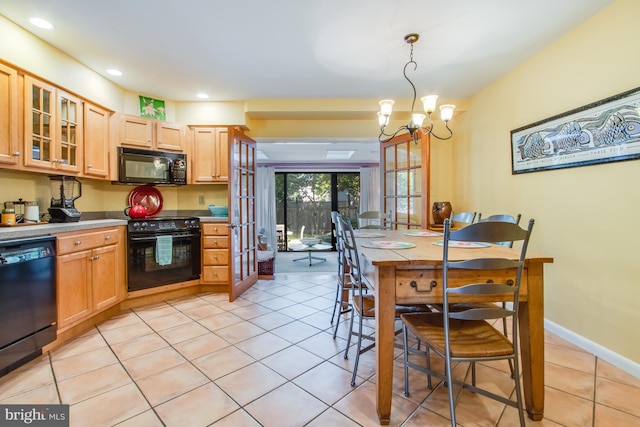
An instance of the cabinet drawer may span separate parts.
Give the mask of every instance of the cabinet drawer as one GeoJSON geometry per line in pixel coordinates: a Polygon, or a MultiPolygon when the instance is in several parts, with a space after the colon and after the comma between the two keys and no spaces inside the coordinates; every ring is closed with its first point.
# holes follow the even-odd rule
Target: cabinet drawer
{"type": "MultiPolygon", "coordinates": [[[[442,270],[438,269],[397,269],[396,274],[396,299],[398,303],[442,303],[443,283],[442,270]]],[[[510,279],[515,281],[515,270],[478,271],[476,275],[471,275],[469,270],[449,270],[449,287],[461,286],[470,283],[485,283],[491,280],[497,283],[505,283],[510,279]]],[[[526,268],[521,279],[520,300],[527,300],[526,268]]],[[[464,297],[452,295],[449,302],[457,302],[455,298],[464,297]]],[[[468,302],[487,302],[480,299],[468,302]]],[[[493,297],[488,297],[486,301],[495,301],[493,297]]]]}
{"type": "Polygon", "coordinates": [[[203,236],[203,248],[208,249],[221,249],[229,247],[229,236],[203,236]]]}
{"type": "Polygon", "coordinates": [[[201,230],[203,235],[229,236],[229,230],[226,223],[201,223],[201,230]]]}
{"type": "Polygon", "coordinates": [[[229,265],[229,251],[226,249],[204,249],[203,252],[203,265],[229,265]]]}
{"type": "Polygon", "coordinates": [[[57,235],[57,250],[60,255],[104,246],[118,243],[119,239],[118,230],[114,228],[112,229],[102,229],[97,231],[82,233],[64,233],[57,235]]]}
{"type": "Polygon", "coordinates": [[[206,266],[203,268],[202,279],[202,283],[228,283],[229,278],[228,267],[226,266],[206,266]]]}

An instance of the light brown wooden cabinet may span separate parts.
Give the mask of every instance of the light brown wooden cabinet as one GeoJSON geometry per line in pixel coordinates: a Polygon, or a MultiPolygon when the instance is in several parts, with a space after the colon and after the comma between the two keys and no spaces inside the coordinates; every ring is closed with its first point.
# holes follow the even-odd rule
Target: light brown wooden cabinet
{"type": "Polygon", "coordinates": [[[84,104],[84,163],[83,175],[89,177],[101,179],[109,179],[109,163],[110,151],[109,128],[110,112],[107,110],[86,102],[84,104]]]}
{"type": "Polygon", "coordinates": [[[202,239],[202,271],[201,282],[204,284],[227,284],[229,283],[230,235],[226,223],[201,223],[202,239]]]}
{"type": "Polygon", "coordinates": [[[229,179],[229,127],[202,127],[192,126],[193,141],[192,171],[191,175],[193,184],[202,183],[227,183],[229,179]]]}
{"type": "Polygon", "coordinates": [[[119,120],[119,138],[116,142],[116,146],[123,146],[164,151],[185,152],[185,127],[178,124],[150,119],[142,117],[122,114],[118,114],[116,119],[119,120]]]}
{"type": "Polygon", "coordinates": [[[58,306],[58,329],[62,330],[78,323],[101,311],[118,303],[126,297],[125,268],[125,227],[113,227],[80,232],[70,232],[57,235],[57,284],[58,306]]]}
{"type": "Polygon", "coordinates": [[[27,75],[24,79],[25,88],[24,115],[24,164],[26,169],[45,169],[67,174],[79,174],[82,170],[83,130],[83,115],[82,100],[52,85],[27,75]]]}
{"type": "Polygon", "coordinates": [[[19,167],[21,160],[20,156],[21,152],[18,137],[18,78],[17,71],[10,67],[0,64],[0,110],[3,114],[0,114],[0,164],[4,167],[19,167]]]}
{"type": "Polygon", "coordinates": [[[392,228],[396,229],[419,228],[428,228],[430,221],[430,211],[428,207],[430,203],[430,140],[428,135],[423,135],[416,143],[409,134],[403,134],[381,145],[381,154],[384,212],[390,215],[392,228]]]}

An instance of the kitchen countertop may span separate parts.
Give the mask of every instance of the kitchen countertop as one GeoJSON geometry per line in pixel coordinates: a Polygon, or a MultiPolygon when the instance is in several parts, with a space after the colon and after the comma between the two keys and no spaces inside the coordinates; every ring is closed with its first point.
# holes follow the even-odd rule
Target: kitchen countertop
{"type": "Polygon", "coordinates": [[[115,226],[122,226],[127,224],[127,220],[111,219],[101,219],[99,220],[91,220],[66,223],[44,223],[33,225],[19,225],[4,227],[0,227],[0,241],[7,240],[36,237],[71,231],[85,230],[95,228],[115,226]]]}
{"type": "MultiPolygon", "coordinates": [[[[77,231],[103,227],[120,226],[126,226],[128,222],[126,219],[98,219],[94,220],[82,220],[77,222],[65,223],[44,223],[33,225],[24,225],[6,226],[0,227],[0,241],[36,237],[71,231],[77,231]]],[[[224,223],[228,222],[228,217],[199,216],[201,223],[212,222],[219,222],[224,223]]]]}

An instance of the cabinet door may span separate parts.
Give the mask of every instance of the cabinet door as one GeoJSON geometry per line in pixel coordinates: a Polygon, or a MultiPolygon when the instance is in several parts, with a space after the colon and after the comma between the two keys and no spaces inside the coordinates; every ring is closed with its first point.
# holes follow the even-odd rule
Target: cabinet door
{"type": "Polygon", "coordinates": [[[109,111],[85,102],[84,107],[84,176],[106,179],[109,177],[109,151],[110,147],[109,140],[109,111]]]}
{"type": "Polygon", "coordinates": [[[228,128],[224,127],[217,128],[211,127],[193,127],[193,148],[194,152],[192,164],[192,179],[193,183],[224,183],[228,182],[229,167],[229,143],[228,138],[229,132],[228,128]]]}
{"type": "Polygon", "coordinates": [[[54,144],[56,116],[56,87],[37,80],[25,75],[24,146],[24,153],[25,165],[35,167],[50,169],[54,168],[55,152],[54,144]]]}
{"type": "Polygon", "coordinates": [[[92,294],[93,304],[93,310],[98,311],[109,307],[119,302],[120,290],[124,289],[124,285],[120,279],[121,273],[119,267],[117,245],[110,245],[102,248],[94,249],[91,255],[92,294]]]}
{"type": "Polygon", "coordinates": [[[135,116],[121,115],[120,130],[121,134],[120,135],[119,145],[136,147],[140,148],[151,149],[153,145],[153,124],[151,120],[135,116]]]}
{"type": "Polygon", "coordinates": [[[214,182],[215,178],[214,167],[214,148],[216,136],[216,132],[215,128],[193,128],[193,151],[194,153],[192,161],[192,179],[193,183],[209,183],[214,182]]]}
{"type": "Polygon", "coordinates": [[[19,166],[20,152],[18,137],[18,110],[17,77],[17,71],[0,63],[0,111],[4,112],[0,116],[0,164],[7,166],[19,166]]]}
{"type": "Polygon", "coordinates": [[[57,258],[57,289],[58,311],[58,325],[59,329],[87,318],[92,312],[91,280],[90,259],[92,251],[88,250],[59,256],[57,258]]]}
{"type": "Polygon", "coordinates": [[[229,179],[229,133],[227,128],[216,129],[216,141],[215,164],[215,181],[220,182],[227,182],[229,179]]]}
{"type": "Polygon", "coordinates": [[[182,152],[184,148],[183,145],[183,133],[184,131],[182,126],[176,124],[165,122],[156,122],[157,148],[160,150],[164,150],[182,152]]]}
{"type": "Polygon", "coordinates": [[[384,211],[390,215],[392,229],[425,228],[429,227],[429,211],[427,207],[430,202],[430,140],[428,135],[422,136],[416,144],[408,134],[403,134],[381,145],[382,150],[384,211]]]}
{"type": "Polygon", "coordinates": [[[54,141],[55,153],[54,164],[57,169],[69,173],[69,172],[78,173],[82,170],[82,160],[83,140],[84,136],[83,129],[83,110],[82,101],[78,98],[58,89],[58,102],[56,134],[54,141]]]}

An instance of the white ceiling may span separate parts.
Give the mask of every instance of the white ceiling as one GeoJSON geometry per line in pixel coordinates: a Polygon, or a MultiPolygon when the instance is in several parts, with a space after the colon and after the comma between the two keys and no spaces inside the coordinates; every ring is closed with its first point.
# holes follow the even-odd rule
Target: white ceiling
{"type": "MultiPolygon", "coordinates": [[[[196,101],[197,92],[206,92],[213,101],[273,99],[408,99],[411,90],[402,76],[402,68],[408,59],[408,47],[403,41],[403,36],[414,31],[422,36],[413,50],[418,69],[411,74],[419,93],[437,93],[446,100],[467,98],[609,4],[612,0],[285,0],[184,0],[178,1],[132,0],[91,1],[83,0],[7,0],[0,2],[0,14],[65,52],[90,68],[127,90],[174,101],[196,101]],[[28,20],[33,16],[44,18],[56,25],[52,31],[33,27],[28,20]],[[125,74],[116,78],[105,72],[110,68],[117,68],[125,74]]],[[[312,161],[320,156],[313,148],[324,150],[329,146],[316,144],[297,156],[309,154],[312,161]]],[[[289,150],[279,152],[277,144],[259,144],[272,151],[269,157],[284,156],[289,150]]],[[[362,157],[373,151],[370,144],[362,147],[362,157]]]]}

